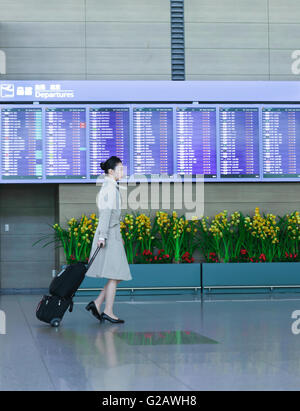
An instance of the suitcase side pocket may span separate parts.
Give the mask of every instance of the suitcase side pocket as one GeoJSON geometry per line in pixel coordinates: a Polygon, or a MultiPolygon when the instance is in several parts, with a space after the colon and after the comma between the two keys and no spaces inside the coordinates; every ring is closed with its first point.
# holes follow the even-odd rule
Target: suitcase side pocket
{"type": "Polygon", "coordinates": [[[51,296],[45,295],[38,305],[36,312],[36,316],[39,320],[44,322],[49,323],[55,318],[62,319],[66,311],[72,303],[72,299],[69,298],[67,299],[55,296],[51,296]]]}

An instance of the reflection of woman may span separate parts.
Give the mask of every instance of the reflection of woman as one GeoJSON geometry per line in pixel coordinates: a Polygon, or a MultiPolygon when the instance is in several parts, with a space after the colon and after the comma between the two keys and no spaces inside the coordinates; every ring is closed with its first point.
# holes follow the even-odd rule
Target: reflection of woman
{"type": "Polygon", "coordinates": [[[113,323],[121,323],[125,322],[113,314],[113,306],[117,284],[122,280],[131,280],[132,278],[120,231],[120,221],[121,209],[120,211],[121,198],[117,182],[123,175],[123,169],[122,162],[117,156],[113,156],[100,164],[105,173],[104,182],[97,196],[97,204],[99,212],[99,220],[93,241],[90,254],[90,259],[97,247],[103,246],[98,253],[89,269],[85,274],[90,277],[108,278],[108,281],[99,295],[96,300],[90,302],[86,307],[100,321],[107,320],[113,323]],[[100,308],[105,298],[105,310],[100,314],[100,308]]]}

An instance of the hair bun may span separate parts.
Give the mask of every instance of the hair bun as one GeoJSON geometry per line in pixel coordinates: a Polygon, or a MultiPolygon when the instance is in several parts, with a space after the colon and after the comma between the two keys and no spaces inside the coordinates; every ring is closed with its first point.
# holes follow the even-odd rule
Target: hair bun
{"type": "Polygon", "coordinates": [[[104,170],[106,174],[108,174],[108,170],[110,169],[114,170],[117,164],[120,162],[122,163],[121,159],[115,156],[112,156],[105,161],[104,162],[100,162],[100,166],[102,170],[104,170]]]}

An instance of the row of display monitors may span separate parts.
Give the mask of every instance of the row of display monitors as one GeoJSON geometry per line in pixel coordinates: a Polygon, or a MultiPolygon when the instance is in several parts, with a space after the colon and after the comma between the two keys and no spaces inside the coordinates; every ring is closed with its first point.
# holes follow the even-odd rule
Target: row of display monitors
{"type": "Polygon", "coordinates": [[[127,175],[190,175],[194,176],[203,175],[209,181],[257,181],[272,180],[297,181],[300,177],[300,107],[287,105],[188,105],[97,105],[37,105],[0,105],[0,129],[1,165],[0,182],[75,182],[94,181],[103,172],[100,167],[100,163],[112,155],[118,156],[126,167],[127,175]]]}

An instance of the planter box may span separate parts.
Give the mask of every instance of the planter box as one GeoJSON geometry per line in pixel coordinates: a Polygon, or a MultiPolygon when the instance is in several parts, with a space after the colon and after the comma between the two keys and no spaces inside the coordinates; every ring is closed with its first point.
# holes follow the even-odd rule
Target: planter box
{"type": "Polygon", "coordinates": [[[202,283],[204,292],[214,291],[214,293],[219,292],[246,292],[268,292],[274,290],[285,291],[289,292],[294,291],[300,292],[300,262],[277,262],[272,263],[202,263],[202,283]]]}
{"type": "MultiPolygon", "coordinates": [[[[133,278],[129,281],[121,281],[117,288],[117,293],[128,294],[132,293],[134,291],[135,294],[149,294],[170,293],[172,289],[180,292],[195,292],[195,289],[200,290],[201,282],[200,263],[191,263],[189,264],[130,264],[130,270],[133,278]],[[138,289],[143,288],[143,290],[138,289]]],[[[95,289],[103,288],[107,281],[105,278],[96,278],[86,277],[78,290],[77,295],[90,294],[93,292],[95,293],[95,289]],[[84,289],[90,289],[85,291],[84,289]]]]}

